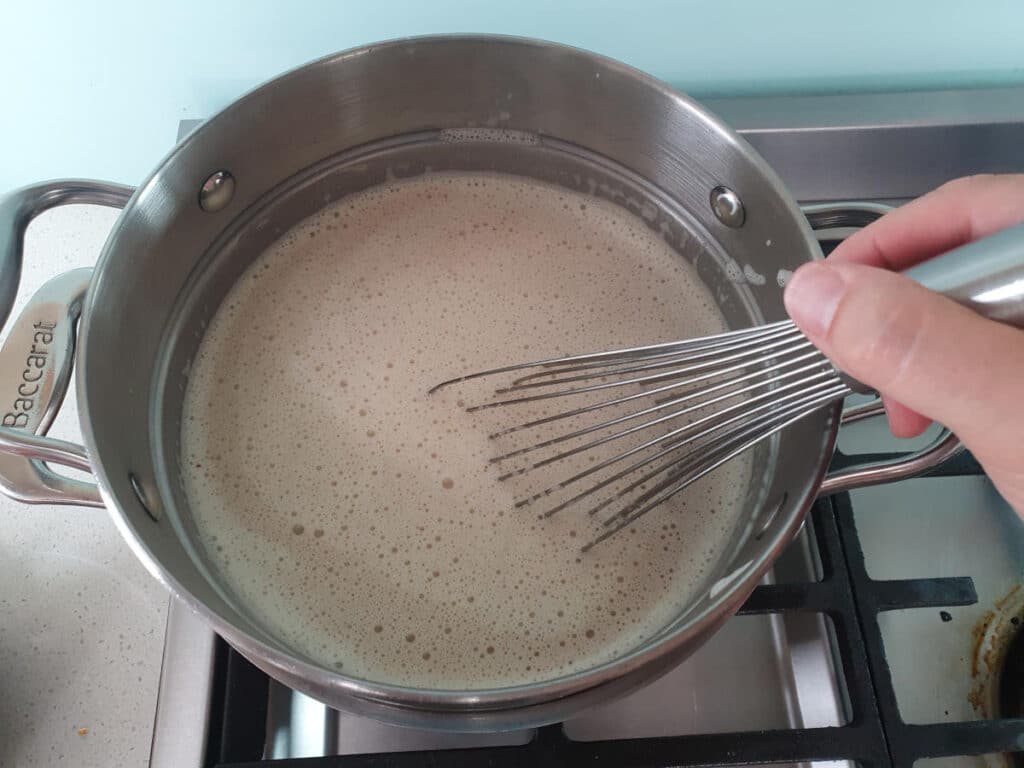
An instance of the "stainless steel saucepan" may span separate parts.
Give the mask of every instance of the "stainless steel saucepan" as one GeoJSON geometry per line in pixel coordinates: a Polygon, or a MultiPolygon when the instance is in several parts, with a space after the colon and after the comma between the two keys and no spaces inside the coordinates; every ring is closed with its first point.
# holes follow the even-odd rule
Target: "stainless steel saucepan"
{"type": "MultiPolygon", "coordinates": [[[[93,270],[76,270],[55,278],[39,291],[12,327],[0,360],[0,482],[5,493],[24,502],[105,506],[144,566],[229,642],[271,676],[334,707],[408,725],[465,730],[517,728],[561,720],[582,708],[627,692],[672,668],[710,637],[736,611],[799,528],[816,495],[911,476],[953,454],[959,445],[948,432],[927,450],[898,462],[826,475],[840,421],[839,409],[822,412],[790,427],[756,452],[744,519],[731,550],[717,563],[700,596],[663,631],[611,662],[554,680],[493,690],[425,690],[354,678],[311,662],[252,620],[218,579],[195,531],[179,478],[179,428],[186,373],[208,320],[245,267],[284,231],[332,200],[388,179],[444,170],[483,170],[528,176],[612,200],[638,214],[695,264],[734,328],[785,318],[780,289],[788,272],[821,254],[807,219],[768,166],[742,139],[692,100],[630,67],[586,52],[536,41],[490,37],[438,37],[395,41],[341,53],[299,68],[251,92],[202,125],[167,156],[137,190],[89,181],[57,181],[24,188],[0,202],[0,320],[6,320],[16,294],[25,228],[36,215],[55,206],[83,202],[124,208],[93,270]],[[84,448],[45,436],[67,388],[74,361],[84,448]],[[63,466],[91,472],[94,482],[71,479],[57,471],[63,466]]],[[[823,224],[838,223],[835,210],[811,211],[823,224]]]]}

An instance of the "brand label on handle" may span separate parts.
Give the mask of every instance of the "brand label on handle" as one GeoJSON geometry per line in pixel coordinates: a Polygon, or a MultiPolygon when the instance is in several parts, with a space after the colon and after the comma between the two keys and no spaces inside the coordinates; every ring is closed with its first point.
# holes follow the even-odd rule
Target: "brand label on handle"
{"type": "Polygon", "coordinates": [[[0,352],[0,426],[38,434],[46,433],[69,384],[74,354],[76,325],[91,274],[90,269],[76,269],[51,279],[34,294],[13,324],[0,352]]]}
{"type": "Polygon", "coordinates": [[[24,429],[29,427],[32,422],[38,422],[38,412],[43,392],[52,391],[54,372],[53,367],[50,363],[53,350],[54,334],[59,324],[54,320],[40,320],[33,323],[31,342],[25,358],[25,364],[13,398],[0,422],[4,426],[24,429]]]}

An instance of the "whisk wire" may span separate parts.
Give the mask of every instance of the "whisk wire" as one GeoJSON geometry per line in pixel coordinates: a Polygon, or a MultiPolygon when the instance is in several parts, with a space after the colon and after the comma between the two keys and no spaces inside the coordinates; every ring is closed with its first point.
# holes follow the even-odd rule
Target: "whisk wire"
{"type": "MultiPolygon", "coordinates": [[[[755,367],[760,370],[733,380],[734,383],[762,375],[766,372],[774,371],[790,363],[801,360],[812,359],[824,360],[818,351],[813,348],[809,341],[805,341],[773,354],[763,355],[743,361],[723,370],[704,373],[682,382],[672,383],[588,405],[531,421],[498,431],[489,435],[492,439],[557,421],[582,415],[601,409],[620,405],[637,400],[665,394],[675,390],[692,388],[696,384],[713,381],[723,376],[755,367]],[[771,361],[809,350],[803,357],[772,363],[771,361]]],[[[503,405],[511,405],[531,401],[527,397],[519,400],[507,401],[503,405]]],[[[473,412],[480,409],[470,407],[466,412],[473,412]]],[[[560,396],[566,396],[574,392],[565,392],[560,396]]]]}
{"type": "MultiPolygon", "coordinates": [[[[672,464],[677,468],[677,475],[699,464],[707,454],[733,445],[737,439],[744,439],[749,435],[757,433],[760,428],[773,424],[803,410],[806,406],[815,404],[823,392],[830,393],[836,386],[835,382],[823,382],[822,384],[792,396],[785,401],[781,401],[774,405],[784,405],[784,408],[772,410],[767,409],[753,420],[739,423],[734,419],[730,429],[720,433],[708,429],[699,437],[710,437],[706,442],[700,443],[701,454],[691,453],[685,458],[672,464]]],[[[608,525],[615,517],[627,515],[632,509],[628,506],[603,522],[608,525]]],[[[693,440],[687,439],[670,445],[666,450],[677,450],[693,440]]],[[[645,500],[653,494],[647,494],[637,501],[645,500]]],[[[643,480],[633,484],[633,488],[647,480],[643,480]]]]}
{"type": "MultiPolygon", "coordinates": [[[[682,403],[697,400],[694,404],[686,408],[644,423],[616,436],[621,436],[671,420],[707,407],[754,391],[773,384],[772,380],[764,380],[762,371],[756,371],[707,388],[699,391],[657,402],[652,406],[635,411],[528,446],[510,451],[490,459],[490,463],[497,463],[599,431],[643,416],[650,415],[682,403]],[[755,382],[742,387],[735,386],[751,380],[755,382]],[[713,397],[707,397],[711,393],[724,392],[713,397]]],[[[773,381],[777,383],[816,369],[821,370],[823,364],[819,361],[777,375],[773,381]]],[[[803,355],[771,366],[771,370],[779,371],[791,365],[810,359],[821,358],[816,352],[809,352],[803,355]]],[[[542,426],[555,416],[524,424],[521,428],[542,426]]],[[[595,405],[594,410],[607,407],[608,402],[595,405]]],[[[505,431],[494,435],[499,436],[510,433],[505,431]]],[[[598,443],[591,443],[586,447],[595,447],[598,443]]]]}
{"type": "Polygon", "coordinates": [[[793,407],[787,411],[787,416],[769,426],[761,425],[745,430],[746,440],[705,458],[693,472],[669,487],[635,511],[624,513],[620,512],[605,522],[608,529],[581,547],[581,552],[586,552],[637,521],[646,514],[670,499],[687,487],[735,457],[782,430],[806,417],[821,407],[829,404],[851,392],[848,387],[840,384],[809,403],[793,407]]]}
{"type": "MultiPolygon", "coordinates": [[[[610,389],[636,385],[641,386],[671,379],[687,377],[691,374],[703,372],[708,376],[724,374],[741,367],[750,366],[749,354],[743,352],[725,355],[715,360],[687,365],[661,373],[647,376],[641,376],[568,389],[485,403],[467,408],[467,412],[471,413],[482,410],[569,396],[575,396],[610,389]]],[[[763,348],[769,350],[790,345],[790,339],[772,341],[763,348]]],[[[796,346],[810,347],[810,342],[805,339],[796,346]]],[[[562,383],[557,380],[552,380],[551,385],[562,383]]]]}
{"type": "Polygon", "coordinates": [[[712,364],[720,364],[731,359],[740,359],[739,354],[735,357],[721,357],[722,353],[732,353],[756,347],[759,352],[795,339],[804,339],[797,329],[784,329],[752,340],[731,341],[716,348],[690,352],[671,351],[643,358],[645,362],[638,366],[634,360],[624,367],[610,368],[608,362],[593,362],[539,371],[514,380],[510,386],[496,389],[495,394],[504,394],[530,388],[542,387],[646,371],[697,360],[711,360],[712,364]],[[540,380],[544,377],[553,377],[582,370],[592,371],[586,374],[540,380]],[[778,340],[773,346],[766,346],[764,342],[778,340]],[[660,358],[662,362],[648,362],[660,358]]]}
{"type": "MultiPolygon", "coordinates": [[[[809,391],[815,391],[835,380],[834,375],[823,371],[818,377],[825,380],[817,386],[808,387],[779,399],[771,399],[778,391],[769,392],[701,418],[618,454],[592,466],[529,497],[514,503],[517,508],[538,500],[590,476],[649,448],[665,443],[662,451],[639,465],[643,466],[661,455],[687,446],[705,437],[709,437],[722,430],[753,415],[764,412],[771,413],[772,409],[799,399],[809,391]],[[730,413],[736,414],[726,419],[719,418],[730,413]],[[754,408],[748,408],[753,402],[761,402],[754,408]],[[696,429],[710,423],[703,429],[696,429]]],[[[572,455],[569,451],[547,459],[519,472],[523,474],[531,468],[539,468],[572,455]]],[[[778,389],[789,389],[807,382],[797,382],[778,389]]],[[[498,479],[507,479],[517,473],[509,473],[498,479]]],[[[576,454],[592,446],[575,449],[576,454]]]]}
{"type": "Polygon", "coordinates": [[[789,320],[698,339],[556,358],[495,368],[445,381],[431,389],[431,393],[453,384],[503,374],[515,375],[509,385],[494,389],[494,399],[468,407],[468,413],[566,398],[599,399],[493,431],[492,441],[608,410],[611,415],[554,434],[539,435],[529,444],[511,447],[489,460],[493,465],[547,451],[498,476],[503,482],[623,442],[615,450],[574,473],[514,501],[514,508],[525,508],[548,498],[555,502],[537,515],[545,519],[585,502],[588,517],[610,511],[600,522],[603,530],[581,548],[585,552],[619,532],[722,465],[816,411],[851,393],[832,365],[789,320]],[[589,479],[588,485],[564,499],[562,491],[589,479]],[[606,397],[602,393],[625,388],[638,390],[606,397]]]}
{"type": "Polygon", "coordinates": [[[455,377],[442,382],[429,389],[427,395],[432,394],[444,388],[460,383],[481,378],[533,368],[546,367],[583,361],[611,360],[674,349],[680,350],[704,348],[725,342],[729,339],[740,337],[765,334],[782,327],[794,327],[790,321],[779,321],[751,328],[735,330],[691,340],[668,342],[644,346],[570,356],[566,356],[504,366],[455,377]]]}

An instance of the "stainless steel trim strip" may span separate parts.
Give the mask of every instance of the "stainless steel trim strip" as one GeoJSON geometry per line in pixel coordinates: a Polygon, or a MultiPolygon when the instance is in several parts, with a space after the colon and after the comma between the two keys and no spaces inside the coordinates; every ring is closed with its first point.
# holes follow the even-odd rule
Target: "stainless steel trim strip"
{"type": "Polygon", "coordinates": [[[216,637],[205,622],[177,599],[171,597],[168,615],[164,649],[150,757],[149,768],[202,768],[205,755],[213,679],[214,650],[216,637]]]}
{"type": "Polygon", "coordinates": [[[775,96],[703,99],[702,103],[743,135],[778,173],[799,201],[821,201],[849,199],[890,200],[916,197],[953,178],[980,173],[1024,172],[1024,87],[801,96],[775,96]]]}

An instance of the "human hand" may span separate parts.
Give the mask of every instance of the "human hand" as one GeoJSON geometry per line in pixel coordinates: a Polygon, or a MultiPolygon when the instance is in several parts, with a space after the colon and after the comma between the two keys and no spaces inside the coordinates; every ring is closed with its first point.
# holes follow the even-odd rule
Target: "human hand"
{"type": "Polygon", "coordinates": [[[988,175],[958,179],[888,214],[843,241],[827,260],[805,265],[796,271],[785,290],[785,305],[793,321],[842,370],[882,394],[892,432],[899,437],[917,436],[935,419],[957,434],[978,460],[1003,496],[1024,518],[1024,406],[1024,331],[990,320],[896,273],[917,263],[1024,221],[1024,175],[988,175]]]}

